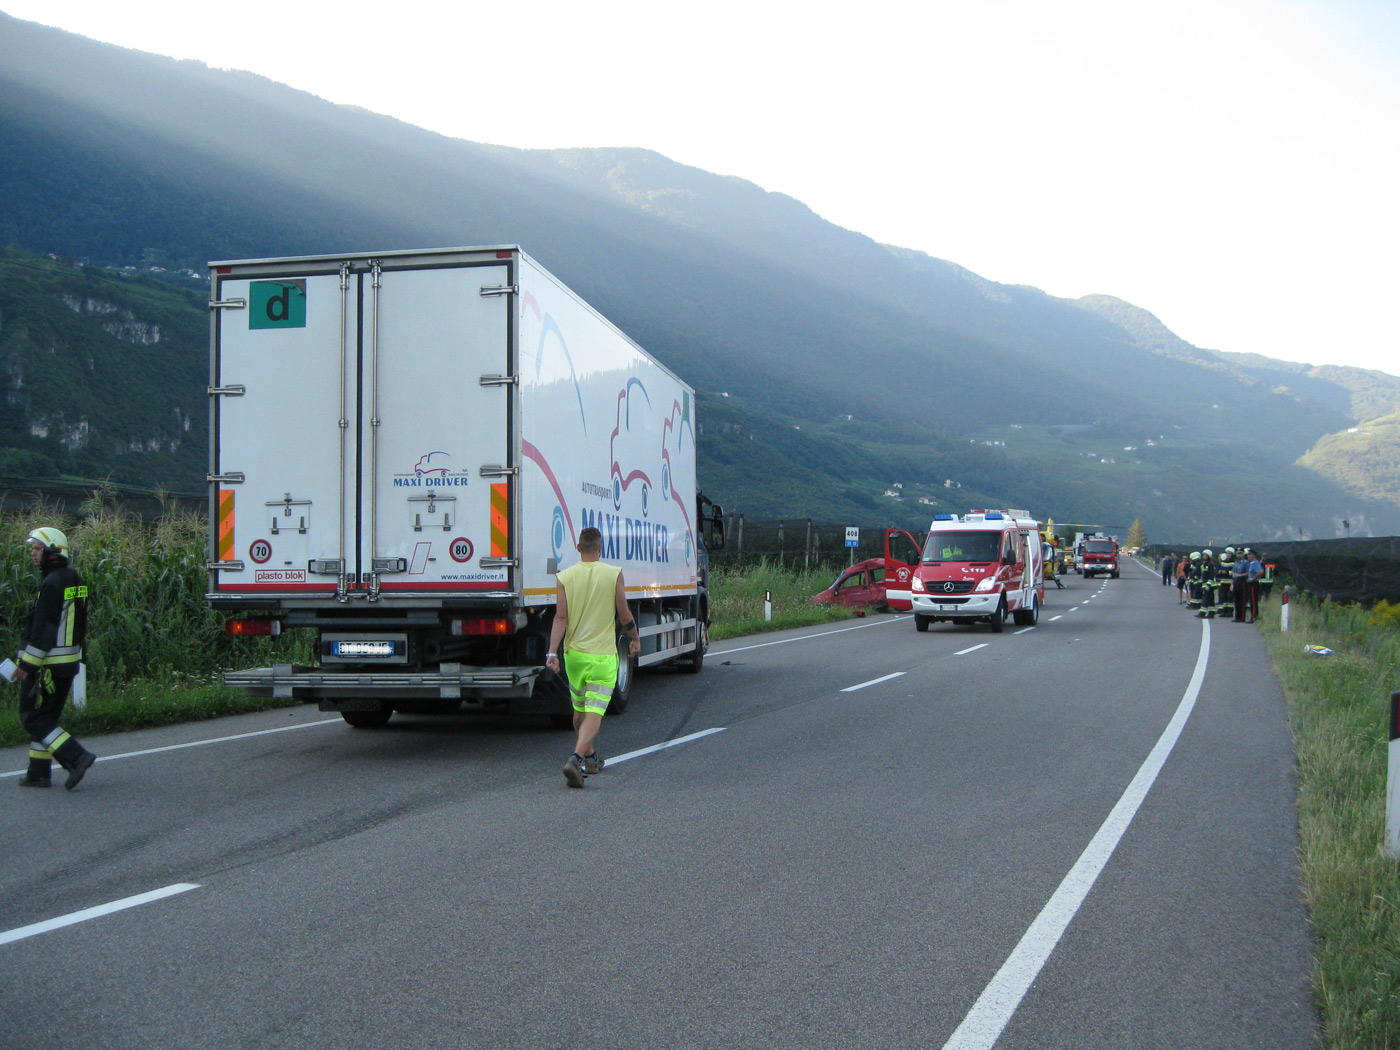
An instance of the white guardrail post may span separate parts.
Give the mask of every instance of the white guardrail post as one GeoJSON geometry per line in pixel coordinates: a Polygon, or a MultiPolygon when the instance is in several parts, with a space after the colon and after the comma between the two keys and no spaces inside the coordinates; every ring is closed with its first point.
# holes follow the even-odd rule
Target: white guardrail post
{"type": "Polygon", "coordinates": [[[1285,586],[1282,591],[1281,608],[1281,623],[1280,628],[1282,632],[1289,632],[1289,605],[1291,593],[1291,586],[1285,586]]]}
{"type": "Polygon", "coordinates": [[[1389,743],[1387,791],[1385,855],[1392,859],[1400,859],[1400,691],[1391,694],[1389,714],[1389,743]]]}

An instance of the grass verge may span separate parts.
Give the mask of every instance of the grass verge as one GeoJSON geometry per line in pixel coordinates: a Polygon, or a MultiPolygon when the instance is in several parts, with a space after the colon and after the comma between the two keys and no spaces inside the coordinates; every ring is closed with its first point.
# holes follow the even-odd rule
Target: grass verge
{"type": "MultiPolygon", "coordinates": [[[[176,675],[168,681],[133,681],[90,689],[87,705],[81,711],[68,704],[64,711],[61,725],[78,738],[195,721],[301,704],[295,700],[249,697],[241,691],[228,688],[218,681],[195,681],[176,675]]],[[[16,685],[7,687],[4,701],[0,706],[0,746],[10,747],[28,744],[28,738],[18,722],[18,689],[16,685]]]]}
{"type": "Polygon", "coordinates": [[[1290,631],[1282,633],[1277,593],[1258,621],[1288,701],[1297,754],[1301,865],[1304,893],[1315,935],[1313,984],[1324,1027],[1324,1045],[1330,1050],[1389,1050],[1400,1046],[1400,863],[1383,855],[1387,782],[1389,695],[1400,686],[1395,670],[1400,663],[1400,624],[1394,608],[1382,605],[1372,610],[1295,598],[1290,607],[1290,631]],[[1332,648],[1330,657],[1305,653],[1307,644],[1332,648]]]}
{"type": "Polygon", "coordinates": [[[800,571],[788,570],[766,561],[757,565],[738,569],[717,570],[711,577],[710,616],[711,614],[710,640],[719,640],[767,631],[774,631],[850,619],[856,614],[847,607],[810,604],[810,598],[830,586],[837,573],[836,569],[823,567],[800,571]],[[765,598],[770,593],[772,602],[772,619],[765,620],[765,598]]]}

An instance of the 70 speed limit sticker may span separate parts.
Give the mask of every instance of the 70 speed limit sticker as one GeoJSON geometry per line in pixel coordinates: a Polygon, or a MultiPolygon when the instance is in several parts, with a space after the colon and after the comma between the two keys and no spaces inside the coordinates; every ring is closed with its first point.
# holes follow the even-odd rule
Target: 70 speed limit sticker
{"type": "Polygon", "coordinates": [[[464,537],[453,538],[449,546],[449,555],[455,562],[464,563],[471,561],[474,551],[473,545],[470,540],[464,537]]]}
{"type": "Polygon", "coordinates": [[[258,539],[252,543],[249,549],[249,556],[252,561],[258,564],[263,564],[270,560],[272,553],[272,549],[270,543],[264,539],[258,539]]]}

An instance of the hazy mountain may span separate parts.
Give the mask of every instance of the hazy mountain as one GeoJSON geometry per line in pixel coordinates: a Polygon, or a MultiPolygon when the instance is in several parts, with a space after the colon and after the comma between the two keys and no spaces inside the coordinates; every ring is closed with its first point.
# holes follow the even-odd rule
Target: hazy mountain
{"type": "Polygon", "coordinates": [[[1062,301],[1030,287],[1001,285],[924,254],[882,244],[826,222],[797,200],[636,149],[525,151],[449,139],[373,113],[336,105],[256,76],[152,56],[0,16],[0,242],[79,264],[0,304],[0,368],[8,379],[0,461],[82,473],[118,463],[121,475],[199,488],[202,433],[207,321],[197,300],[171,288],[167,300],[128,298],[102,267],[200,271],[212,259],[478,244],[519,244],[697,389],[704,487],[714,498],[752,514],[918,525],[933,511],[984,503],[1023,505],[1061,521],[1144,522],[1150,537],[1331,533],[1342,518],[1387,533],[1400,526],[1400,489],[1358,485],[1298,461],[1323,437],[1400,410],[1400,380],[1379,373],[1305,366],[1190,347],[1144,310],[1104,295],[1062,301]],[[134,361],[129,347],[99,325],[103,315],[65,306],[73,281],[101,282],[112,307],[149,326],[148,310],[189,308],[188,327],[165,321],[170,365],[146,374],[149,392],[118,384],[101,396],[141,410],[100,417],[73,403],[63,418],[67,444],[54,442],[54,409],[18,395],[14,375],[31,376],[45,344],[32,334],[44,322],[55,355],[81,343],[93,369],[70,371],[72,382],[97,386],[103,365],[134,361]],[[181,432],[174,446],[163,436],[178,407],[181,432]],[[132,447],[144,440],[166,448],[165,460],[132,447]],[[28,341],[10,338],[24,317],[28,341]],[[883,494],[902,483],[902,502],[883,494]]]}

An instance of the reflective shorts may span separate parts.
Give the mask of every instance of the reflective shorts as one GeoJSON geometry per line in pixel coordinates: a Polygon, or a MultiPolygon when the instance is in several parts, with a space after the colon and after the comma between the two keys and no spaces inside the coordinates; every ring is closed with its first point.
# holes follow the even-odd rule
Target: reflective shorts
{"type": "Polygon", "coordinates": [[[571,699],[574,710],[587,713],[604,714],[616,685],[619,665],[617,654],[601,655],[570,650],[565,653],[565,666],[570,686],[571,699]]]}

